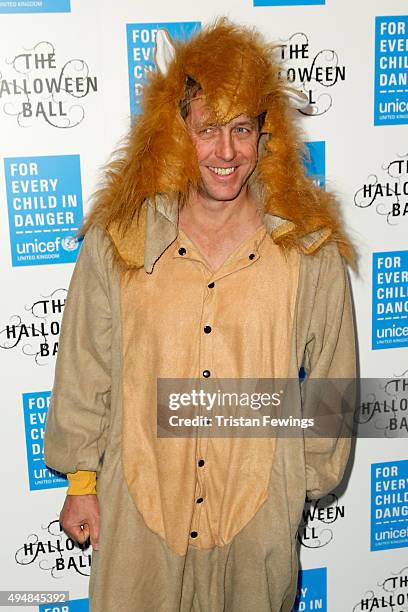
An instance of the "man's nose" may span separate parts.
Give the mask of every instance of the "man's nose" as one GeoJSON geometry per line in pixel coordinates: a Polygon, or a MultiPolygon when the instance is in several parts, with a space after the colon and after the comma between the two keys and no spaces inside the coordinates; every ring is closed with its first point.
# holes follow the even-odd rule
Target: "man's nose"
{"type": "Polygon", "coordinates": [[[234,158],[236,153],[234,141],[233,136],[229,130],[225,129],[221,129],[219,132],[216,145],[216,153],[217,157],[225,161],[230,161],[234,158]]]}

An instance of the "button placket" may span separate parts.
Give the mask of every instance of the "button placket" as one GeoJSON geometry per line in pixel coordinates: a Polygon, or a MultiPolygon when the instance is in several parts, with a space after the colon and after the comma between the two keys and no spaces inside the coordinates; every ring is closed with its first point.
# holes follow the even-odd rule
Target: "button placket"
{"type": "MultiPolygon", "coordinates": [[[[197,447],[199,455],[197,462],[196,473],[197,473],[196,500],[200,498],[204,500],[206,496],[206,482],[210,475],[209,470],[211,470],[211,460],[209,457],[209,431],[207,434],[204,429],[204,437],[201,437],[200,430],[198,433],[198,442],[197,447]]],[[[198,525],[203,531],[203,512],[205,512],[203,503],[195,503],[195,520],[194,524],[198,525]]],[[[204,407],[204,412],[208,412],[204,407]]],[[[208,533],[204,535],[208,537],[208,533]]]]}
{"type": "Polygon", "coordinates": [[[203,503],[206,498],[205,475],[206,463],[204,459],[204,463],[202,466],[198,466],[198,461],[196,469],[197,475],[194,498],[194,507],[191,525],[192,525],[191,529],[196,530],[199,536],[202,531],[202,519],[203,503]]]}
{"type": "Polygon", "coordinates": [[[213,277],[215,286],[224,278],[229,275],[239,271],[253,264],[258,260],[260,256],[258,252],[249,250],[246,254],[224,266],[222,266],[220,270],[215,273],[213,277]]]}
{"type": "MultiPolygon", "coordinates": [[[[224,283],[223,279],[233,273],[254,264],[260,257],[258,248],[262,240],[249,241],[228,261],[223,264],[218,271],[213,272],[201,258],[199,254],[190,241],[186,241],[187,254],[181,257],[200,262],[203,275],[204,289],[202,301],[202,311],[200,320],[198,356],[199,369],[198,376],[201,380],[215,378],[218,374],[213,358],[214,348],[214,341],[217,337],[217,327],[218,321],[216,311],[220,290],[229,286],[229,282],[224,283]]],[[[217,466],[212,466],[211,455],[210,432],[206,432],[205,428],[198,428],[196,448],[195,482],[193,504],[189,535],[190,546],[199,548],[210,545],[216,537],[214,533],[214,517],[210,517],[213,500],[208,499],[209,490],[211,496],[211,469],[217,470],[217,466]]],[[[208,416],[208,410],[200,408],[199,414],[208,416]]]]}
{"type": "Polygon", "coordinates": [[[254,264],[260,258],[259,250],[260,246],[265,239],[267,234],[265,227],[262,227],[262,231],[260,231],[260,237],[250,242],[245,243],[232,259],[228,259],[221,267],[218,271],[214,273],[209,284],[207,285],[209,289],[213,288],[223,278],[246,267],[254,264]]]}
{"type": "MultiPolygon", "coordinates": [[[[215,374],[212,369],[213,364],[212,357],[213,334],[215,326],[213,319],[213,314],[216,294],[214,292],[215,283],[211,282],[211,277],[206,279],[207,289],[204,296],[200,328],[199,360],[200,370],[200,378],[206,379],[211,377],[215,374]]],[[[206,497],[205,492],[205,481],[208,476],[207,471],[209,469],[208,456],[208,446],[209,442],[208,435],[204,430],[204,437],[201,437],[200,429],[198,432],[196,463],[196,483],[195,500],[192,524],[192,528],[198,535],[193,537],[190,531],[190,538],[196,539],[200,539],[200,526],[202,522],[203,503],[206,497]]],[[[200,415],[204,414],[208,416],[206,409],[200,409],[200,415]]]]}
{"type": "Polygon", "coordinates": [[[202,518],[202,508],[205,497],[205,481],[207,465],[207,459],[204,459],[203,456],[207,457],[207,453],[208,439],[202,439],[198,436],[198,443],[197,448],[204,446],[206,447],[196,451],[200,454],[200,458],[196,462],[196,482],[194,500],[195,500],[191,524],[190,537],[194,539],[199,538],[201,532],[202,518]],[[198,498],[202,500],[201,502],[197,503],[198,498]],[[193,531],[197,535],[192,535],[193,531]],[[201,444],[202,441],[206,444],[201,444]]]}
{"type": "MultiPolygon", "coordinates": [[[[208,438],[201,438],[198,432],[197,450],[196,471],[196,480],[195,495],[194,499],[196,500],[200,498],[205,499],[205,489],[206,491],[205,481],[207,477],[207,472],[209,464],[208,461],[208,438]]],[[[200,534],[200,527],[202,523],[202,515],[203,503],[197,503],[195,500],[192,519],[192,525],[194,530],[198,532],[198,538],[200,534]]]]}
{"type": "MultiPolygon", "coordinates": [[[[212,320],[211,311],[213,300],[214,283],[207,263],[196,250],[188,239],[181,238],[176,246],[173,257],[199,263],[203,274],[203,280],[207,286],[204,290],[202,315],[200,321],[199,368],[199,378],[205,379],[212,376],[212,357],[211,342],[212,328],[209,324],[212,320]]],[[[189,538],[193,546],[199,545],[203,522],[202,507],[206,496],[205,489],[205,482],[207,467],[207,459],[208,437],[201,438],[200,428],[197,433],[196,456],[196,481],[193,514],[190,526],[189,538]],[[197,503],[197,499],[203,500],[197,503]]],[[[207,410],[200,409],[198,414],[208,416],[207,410]]],[[[205,539],[209,534],[204,534],[205,539]]]]}
{"type": "MultiPolygon", "coordinates": [[[[199,363],[199,378],[204,379],[215,377],[217,374],[214,369],[213,357],[214,335],[217,329],[217,321],[215,317],[219,280],[254,263],[259,258],[258,249],[258,242],[248,243],[229,261],[225,262],[217,272],[211,272],[207,264],[202,259],[188,240],[186,244],[187,250],[186,255],[175,255],[182,258],[199,261],[202,265],[203,279],[206,283],[207,287],[204,292],[201,318],[200,322],[199,363]]],[[[194,504],[189,536],[192,545],[200,547],[200,542],[207,542],[211,537],[211,522],[208,516],[208,507],[205,502],[207,498],[207,480],[212,474],[206,470],[211,470],[211,458],[208,453],[210,449],[210,434],[199,428],[197,433],[196,456],[196,478],[194,504]]],[[[200,409],[199,414],[207,413],[206,409],[200,409]]]]}
{"type": "Polygon", "coordinates": [[[188,236],[187,237],[182,231],[178,236],[173,253],[173,257],[175,258],[188,260],[200,263],[204,270],[207,276],[210,271],[208,266],[208,262],[204,260],[201,254],[197,249],[197,248],[188,236]]]}

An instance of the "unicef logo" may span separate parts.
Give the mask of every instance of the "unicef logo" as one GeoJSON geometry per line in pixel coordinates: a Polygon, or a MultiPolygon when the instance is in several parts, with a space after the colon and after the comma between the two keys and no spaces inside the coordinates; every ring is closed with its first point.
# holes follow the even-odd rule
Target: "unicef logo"
{"type": "Polygon", "coordinates": [[[78,247],[79,239],[74,236],[70,236],[63,239],[62,238],[61,244],[62,248],[66,251],[70,252],[76,250],[78,247]]]}

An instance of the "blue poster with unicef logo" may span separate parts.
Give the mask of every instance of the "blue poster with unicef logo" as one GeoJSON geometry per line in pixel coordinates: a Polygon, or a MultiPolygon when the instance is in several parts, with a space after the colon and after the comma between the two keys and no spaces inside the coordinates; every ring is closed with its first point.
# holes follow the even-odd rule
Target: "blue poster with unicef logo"
{"type": "Polygon", "coordinates": [[[377,16],[375,24],[375,80],[374,103],[374,125],[403,124],[408,123],[408,16],[377,16]]]}
{"type": "Polygon", "coordinates": [[[327,568],[324,567],[320,568],[307,569],[299,571],[298,577],[297,594],[294,606],[291,612],[301,612],[315,610],[322,612],[327,612],[327,568]]]}
{"type": "Polygon", "coordinates": [[[65,13],[71,11],[70,0],[0,0],[0,13],[65,13]]]}
{"type": "Polygon", "coordinates": [[[408,347],[408,251],[373,252],[372,277],[372,350],[408,347]]]}
{"type": "Polygon", "coordinates": [[[270,6],[290,6],[311,5],[325,5],[325,0],[253,0],[253,7],[270,6]]]}
{"type": "Polygon", "coordinates": [[[143,87],[146,81],[146,72],[155,70],[154,57],[154,52],[156,32],[160,29],[165,29],[173,39],[180,40],[187,40],[193,33],[201,28],[201,22],[171,22],[169,23],[149,23],[127,24],[127,39],[128,59],[129,81],[130,105],[131,115],[139,114],[141,111],[141,104],[143,87]]]}
{"type": "Polygon", "coordinates": [[[80,155],[62,155],[60,156],[50,156],[7,158],[4,159],[12,265],[19,266],[66,263],[75,263],[79,251],[80,243],[76,235],[82,223],[83,213],[80,161],[80,155]]]}
{"type": "Polygon", "coordinates": [[[51,394],[50,391],[23,393],[23,403],[25,430],[29,484],[30,490],[34,490],[54,488],[67,486],[67,480],[65,476],[48,468],[44,462],[44,448],[43,439],[51,394]]]}
{"type": "Polygon", "coordinates": [[[325,187],[325,175],[326,171],[325,156],[325,141],[305,142],[310,158],[304,161],[307,174],[313,178],[316,185],[324,189],[325,187]]]}
{"type": "Polygon", "coordinates": [[[408,547],[408,460],[394,461],[371,464],[371,551],[408,547]]]}
{"type": "Polygon", "coordinates": [[[71,600],[65,603],[59,603],[45,604],[38,607],[38,612],[89,612],[89,600],[90,599],[86,598],[81,599],[71,600]]]}

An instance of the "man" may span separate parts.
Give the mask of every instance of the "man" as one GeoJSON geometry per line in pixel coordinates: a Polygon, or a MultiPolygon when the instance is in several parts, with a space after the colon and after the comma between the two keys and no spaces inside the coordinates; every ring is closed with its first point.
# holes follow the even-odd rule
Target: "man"
{"type": "MultiPolygon", "coordinates": [[[[301,143],[292,123],[289,99],[271,50],[256,32],[220,20],[185,43],[172,46],[168,37],[160,38],[164,46],[157,58],[158,67],[144,91],[144,113],[133,127],[126,147],[110,164],[106,182],[84,227],[85,238],[73,276],[64,315],[54,388],[45,437],[46,465],[68,474],[70,486],[60,519],[64,530],[79,542],[90,537],[93,548],[90,597],[92,612],[174,612],[178,611],[289,612],[294,602],[298,570],[296,534],[306,495],[317,499],[332,490],[341,480],[348,458],[350,441],[342,434],[336,439],[219,438],[208,436],[158,438],[156,433],[157,379],[266,378],[297,378],[302,367],[310,378],[354,378],[355,370],[353,320],[345,259],[352,259],[352,250],[343,234],[334,197],[318,189],[304,173],[301,143]]],[[[299,394],[292,407],[295,415],[304,411],[299,394]]]]}

